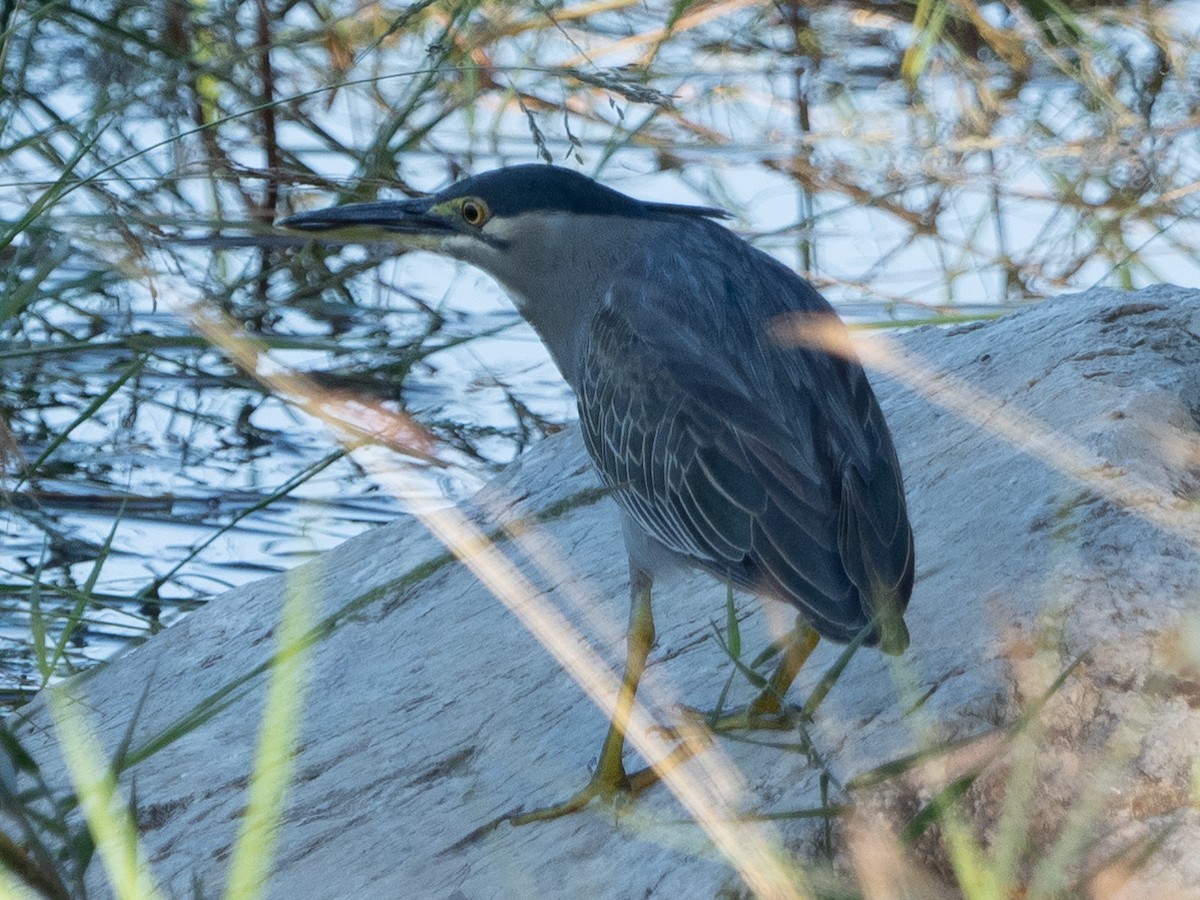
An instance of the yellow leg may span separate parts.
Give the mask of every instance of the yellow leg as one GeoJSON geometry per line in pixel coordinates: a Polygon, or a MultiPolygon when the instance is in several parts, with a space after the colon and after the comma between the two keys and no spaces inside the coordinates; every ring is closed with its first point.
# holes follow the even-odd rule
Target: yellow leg
{"type": "Polygon", "coordinates": [[[746,712],[749,718],[780,715],[783,707],[783,699],[803,666],[819,642],[819,635],[808,623],[798,619],[795,627],[788,637],[782,656],[767,684],[760,693],[748,706],[746,712]]]}
{"type": "Polygon", "coordinates": [[[634,793],[653,783],[654,777],[647,776],[645,771],[627,775],[623,760],[624,740],[638,685],[646,667],[647,658],[655,640],[655,629],[651,605],[652,578],[637,568],[631,568],[631,609],[625,670],[612,717],[595,772],[587,785],[580,791],[565,801],[551,806],[511,816],[509,820],[515,825],[558,818],[580,810],[597,797],[608,800],[623,792],[634,793]]]}
{"type": "MultiPolygon", "coordinates": [[[[695,710],[693,718],[703,721],[713,732],[762,729],[789,730],[794,724],[784,709],[783,700],[788,690],[819,641],[819,634],[799,616],[795,627],[789,634],[779,662],[762,691],[744,708],[716,716],[695,710]]],[[[664,730],[665,735],[673,735],[675,730],[664,730]]]]}

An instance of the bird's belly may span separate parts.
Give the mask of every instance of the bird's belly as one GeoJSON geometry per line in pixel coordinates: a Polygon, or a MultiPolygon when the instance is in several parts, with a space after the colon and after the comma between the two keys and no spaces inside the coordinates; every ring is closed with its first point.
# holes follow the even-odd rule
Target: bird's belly
{"type": "Polygon", "coordinates": [[[631,566],[635,567],[655,578],[687,567],[687,561],[681,555],[647,534],[643,528],[627,513],[622,511],[621,516],[622,530],[631,566]]]}

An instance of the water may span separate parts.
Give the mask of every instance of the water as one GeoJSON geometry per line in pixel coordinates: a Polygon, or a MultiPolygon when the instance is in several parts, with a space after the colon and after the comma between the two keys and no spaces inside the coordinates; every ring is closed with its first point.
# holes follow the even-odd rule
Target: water
{"type": "MultiPolygon", "coordinates": [[[[425,490],[449,501],[467,495],[532,441],[573,417],[573,403],[539,343],[486,276],[430,255],[351,246],[329,254],[273,232],[260,205],[279,184],[283,212],[336,201],[335,189],[396,184],[432,191],[449,180],[451,163],[472,172],[538,157],[530,120],[549,154],[637,197],[728,207],[736,231],[810,276],[852,321],[897,323],[976,312],[1099,284],[1200,283],[1192,188],[1200,179],[1195,139],[1198,3],[1178,3],[1156,13],[1179,69],[1156,88],[1153,44],[1118,12],[1098,13],[1098,46],[1085,48],[1087,78],[1069,78],[1044,61],[1018,76],[997,61],[963,63],[938,55],[914,95],[895,77],[912,28],[885,16],[832,8],[814,18],[821,59],[796,57],[791,27],[764,4],[731,5],[713,22],[683,21],[653,59],[650,86],[675,99],[663,107],[546,70],[565,64],[612,84],[614,66],[646,64],[647,39],[667,13],[653,4],[549,23],[545,9],[507,3],[449,26],[428,14],[392,31],[403,10],[347,6],[323,23],[299,6],[273,25],[274,98],[294,96],[265,121],[250,4],[194,6],[177,34],[149,8],[113,2],[105,31],[78,20],[17,21],[5,86],[17,98],[0,121],[0,216],[16,226],[0,298],[0,414],[11,438],[0,510],[0,694],[38,685],[44,678],[29,638],[33,584],[56,641],[72,608],[84,600],[57,675],[110,654],[225,589],[288,567],[402,511],[400,504],[356,465],[325,426],[241,372],[191,328],[191,308],[217,310],[262,341],[273,361],[366,410],[405,411],[430,432],[443,467],[421,468],[425,490]],[[98,175],[28,222],[21,219],[79,152],[72,177],[98,175]],[[349,85],[325,91],[338,62],[349,85]],[[268,133],[280,147],[270,176],[268,133]]],[[[999,4],[983,8],[997,26],[1006,21],[999,4]]]]}

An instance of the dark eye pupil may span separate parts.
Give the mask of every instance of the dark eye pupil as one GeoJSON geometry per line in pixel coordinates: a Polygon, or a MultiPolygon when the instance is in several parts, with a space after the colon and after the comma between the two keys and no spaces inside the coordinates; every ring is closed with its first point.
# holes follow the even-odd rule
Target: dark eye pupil
{"type": "Polygon", "coordinates": [[[463,214],[466,221],[471,224],[476,224],[481,220],[483,216],[481,208],[477,204],[471,203],[465,203],[463,209],[463,214]]]}

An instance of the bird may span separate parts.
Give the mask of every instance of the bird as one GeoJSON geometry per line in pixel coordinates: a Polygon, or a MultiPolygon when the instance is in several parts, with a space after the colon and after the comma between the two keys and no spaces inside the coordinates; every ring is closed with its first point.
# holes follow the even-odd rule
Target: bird
{"type": "Polygon", "coordinates": [[[811,316],[844,331],[833,309],[812,284],[720,223],[729,216],[720,208],[638,200],[567,167],[539,163],[504,167],[460,180],[429,196],[348,204],[294,214],[278,224],[293,231],[392,239],[404,247],[433,251],[477,267],[496,279],[540,338],[575,396],[585,444],[598,475],[619,507],[630,572],[630,613],[624,673],[600,756],[587,785],[564,802],[510,817],[516,825],[551,819],[646,788],[657,776],[651,769],[628,773],[624,761],[625,734],[640,679],[655,641],[652,592],[655,577],[680,566],[700,568],[729,586],[792,605],[798,618],[773,674],[740,720],[748,728],[782,712],[782,698],[820,638],[842,643],[857,641],[899,655],[910,643],[903,617],[913,589],[915,554],[902,477],[890,430],[862,366],[851,354],[779,339],[779,324],[792,316],[811,316]]]}

